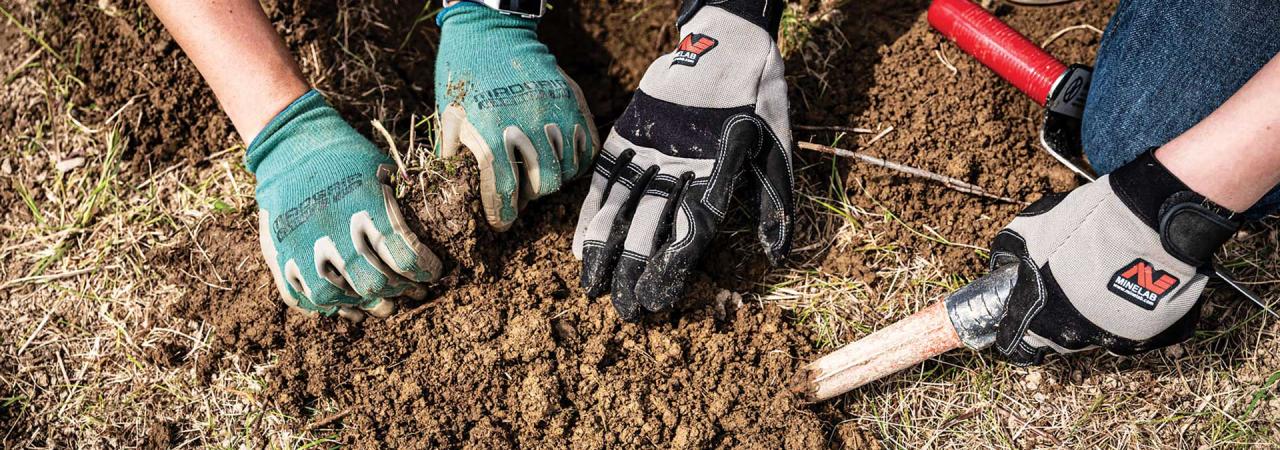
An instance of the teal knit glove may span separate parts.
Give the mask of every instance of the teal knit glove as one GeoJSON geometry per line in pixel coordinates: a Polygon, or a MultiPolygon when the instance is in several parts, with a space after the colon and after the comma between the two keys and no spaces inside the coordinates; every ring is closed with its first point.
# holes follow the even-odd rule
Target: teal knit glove
{"type": "Polygon", "coordinates": [[[437,17],[442,33],[436,66],[435,93],[440,122],[436,151],[442,156],[454,156],[461,146],[468,148],[476,158],[480,171],[482,200],[488,221],[495,229],[504,230],[511,226],[525,200],[534,199],[558,191],[564,182],[587,172],[598,148],[597,130],[578,86],[560,70],[546,46],[537,40],[536,21],[502,14],[479,4],[464,1],[445,8],[437,17]]]}
{"type": "Polygon", "coordinates": [[[310,91],[296,100],[270,122],[248,147],[245,166],[257,177],[256,197],[259,205],[259,232],[263,253],[279,291],[287,305],[311,314],[339,314],[356,322],[364,317],[363,311],[383,318],[394,311],[394,303],[388,299],[403,294],[416,283],[437,280],[441,266],[439,259],[431,253],[407,227],[398,208],[390,182],[394,164],[388,156],[349,126],[316,91],[310,91]]]}

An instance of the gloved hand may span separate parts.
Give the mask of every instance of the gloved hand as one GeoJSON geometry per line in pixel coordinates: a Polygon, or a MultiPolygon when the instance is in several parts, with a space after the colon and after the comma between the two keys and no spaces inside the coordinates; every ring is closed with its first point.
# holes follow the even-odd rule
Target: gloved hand
{"type": "Polygon", "coordinates": [[[632,101],[606,141],[580,215],[573,246],[575,256],[583,260],[582,284],[592,298],[612,290],[612,302],[623,320],[636,320],[642,310],[665,310],[683,295],[687,276],[717,231],[739,176],[743,174],[758,195],[759,237],[771,262],[777,264],[789,254],[793,221],[791,139],[783,64],[774,39],[784,2],[765,0],[733,0],[714,2],[685,0],[678,19],[682,39],[675,51],[659,58],[648,69],[632,101]]]}
{"type": "Polygon", "coordinates": [[[444,9],[436,18],[442,30],[436,65],[435,88],[437,110],[440,118],[437,153],[447,157],[455,155],[461,146],[468,148],[476,158],[480,170],[482,201],[488,222],[498,231],[506,230],[512,225],[525,201],[556,192],[567,181],[586,172],[597,152],[599,141],[593,120],[578,86],[560,70],[546,46],[537,40],[535,20],[506,15],[476,3],[462,1],[444,9]]]}
{"type": "Polygon", "coordinates": [[[1191,337],[1200,314],[1200,298],[1214,254],[1240,227],[1230,211],[1217,206],[1187,187],[1149,152],[1114,172],[1067,194],[1052,194],[1031,205],[993,239],[991,268],[1020,263],[1018,279],[1010,298],[1007,314],[1000,320],[995,348],[1016,365],[1039,364],[1049,352],[1065,353],[1100,347],[1117,354],[1130,355],[1178,343],[1191,337]]]}
{"type": "Polygon", "coordinates": [[[251,143],[246,154],[246,166],[257,178],[256,196],[259,207],[259,228],[262,251],[281,295],[288,305],[309,314],[339,314],[356,322],[364,317],[363,311],[382,318],[394,312],[394,303],[388,299],[403,294],[416,283],[433,281],[439,277],[441,263],[405,225],[389,182],[395,166],[389,157],[349,126],[315,90],[297,99],[269,123],[251,143]]]}

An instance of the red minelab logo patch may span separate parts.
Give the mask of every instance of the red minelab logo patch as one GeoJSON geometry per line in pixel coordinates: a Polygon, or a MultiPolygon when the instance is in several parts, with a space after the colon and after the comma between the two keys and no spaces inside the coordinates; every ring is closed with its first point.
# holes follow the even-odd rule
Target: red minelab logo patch
{"type": "Polygon", "coordinates": [[[1147,310],[1151,310],[1180,284],[1179,279],[1163,271],[1157,270],[1148,262],[1140,258],[1138,258],[1115,273],[1109,285],[1109,290],[1137,305],[1147,310]]]}
{"type": "Polygon", "coordinates": [[[695,66],[700,58],[718,45],[718,40],[708,36],[700,34],[689,34],[683,38],[673,56],[672,65],[681,64],[679,65],[695,66]]]}

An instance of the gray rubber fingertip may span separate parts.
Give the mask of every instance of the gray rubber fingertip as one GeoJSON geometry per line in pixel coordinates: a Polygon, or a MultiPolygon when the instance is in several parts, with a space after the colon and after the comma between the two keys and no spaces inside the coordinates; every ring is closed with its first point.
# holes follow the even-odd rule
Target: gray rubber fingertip
{"type": "Polygon", "coordinates": [[[394,301],[387,299],[383,299],[375,305],[368,308],[364,308],[364,311],[373,316],[380,319],[386,318],[393,314],[396,309],[396,305],[394,301]]]}
{"type": "Polygon", "coordinates": [[[339,316],[353,323],[359,323],[363,321],[366,315],[358,309],[344,306],[339,308],[338,313],[339,316]]]}
{"type": "Polygon", "coordinates": [[[427,279],[423,280],[425,282],[434,282],[440,278],[443,267],[443,265],[439,257],[432,252],[426,251],[421,258],[425,260],[423,269],[421,270],[427,273],[427,279]]]}

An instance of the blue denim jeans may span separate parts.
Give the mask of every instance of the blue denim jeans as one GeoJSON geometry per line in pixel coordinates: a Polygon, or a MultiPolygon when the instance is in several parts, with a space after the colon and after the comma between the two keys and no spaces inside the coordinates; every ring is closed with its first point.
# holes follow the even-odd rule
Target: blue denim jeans
{"type": "MultiPolygon", "coordinates": [[[[1132,160],[1149,148],[1163,145],[1190,128],[1220,106],[1280,50],[1280,3],[1273,0],[1122,0],[1106,30],[1099,49],[1083,121],[1083,146],[1091,165],[1101,174],[1109,173],[1132,160]]],[[[1250,217],[1259,217],[1280,210],[1280,188],[1271,192],[1250,210],[1250,217]]]]}

